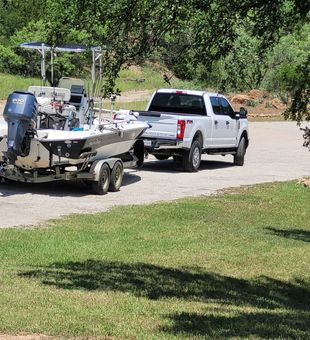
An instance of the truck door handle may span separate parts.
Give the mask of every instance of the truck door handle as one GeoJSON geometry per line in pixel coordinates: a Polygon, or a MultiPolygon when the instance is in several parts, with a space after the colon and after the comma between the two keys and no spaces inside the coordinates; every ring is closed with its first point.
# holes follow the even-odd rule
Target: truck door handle
{"type": "Polygon", "coordinates": [[[226,121],[226,125],[229,125],[231,123],[228,121],[226,121]]]}
{"type": "Polygon", "coordinates": [[[219,121],[215,120],[214,123],[216,125],[219,123],[217,122],[219,121]]]}

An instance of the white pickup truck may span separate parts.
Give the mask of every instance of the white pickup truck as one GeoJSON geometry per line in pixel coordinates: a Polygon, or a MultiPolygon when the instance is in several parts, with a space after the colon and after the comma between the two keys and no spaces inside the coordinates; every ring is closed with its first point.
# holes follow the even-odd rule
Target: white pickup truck
{"type": "Polygon", "coordinates": [[[235,112],[226,98],[222,94],[199,91],[168,89],[160,89],[154,92],[147,106],[146,111],[139,111],[138,120],[147,121],[151,127],[145,131],[142,137],[145,146],[146,152],[154,155],[157,159],[162,160],[167,159],[172,156],[175,161],[181,161],[183,165],[183,170],[193,172],[199,169],[202,153],[223,155],[230,154],[234,156],[234,164],[241,166],[244,164],[244,158],[249,142],[247,113],[245,109],[241,107],[240,112],[235,112]]]}

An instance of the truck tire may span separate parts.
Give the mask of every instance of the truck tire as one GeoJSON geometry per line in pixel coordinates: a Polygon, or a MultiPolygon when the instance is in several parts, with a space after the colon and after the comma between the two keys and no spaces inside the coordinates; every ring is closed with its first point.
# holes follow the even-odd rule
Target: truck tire
{"type": "Polygon", "coordinates": [[[194,140],[189,150],[184,150],[183,152],[182,163],[184,171],[190,172],[194,172],[198,171],[200,165],[202,148],[200,143],[198,140],[194,140]]]}
{"type": "Polygon", "coordinates": [[[233,160],[234,165],[241,166],[245,165],[244,164],[244,158],[246,151],[246,143],[245,136],[244,138],[243,136],[239,142],[237,149],[236,154],[234,154],[234,162],[233,160]]]}
{"type": "Polygon", "coordinates": [[[134,150],[134,154],[138,159],[137,164],[136,164],[138,168],[142,167],[144,163],[144,157],[145,151],[144,142],[141,140],[137,140],[134,145],[133,150],[134,150]]]}
{"type": "Polygon", "coordinates": [[[121,161],[116,161],[114,165],[111,172],[110,180],[109,191],[114,192],[119,191],[122,183],[123,175],[123,163],[122,165],[121,161]]]}
{"type": "Polygon", "coordinates": [[[106,194],[108,191],[110,183],[110,170],[109,166],[105,163],[100,167],[99,180],[97,181],[93,181],[92,184],[92,189],[95,194],[102,195],[106,194]]]}
{"type": "Polygon", "coordinates": [[[166,160],[171,156],[168,155],[160,154],[156,154],[154,155],[157,160],[166,160]]]}

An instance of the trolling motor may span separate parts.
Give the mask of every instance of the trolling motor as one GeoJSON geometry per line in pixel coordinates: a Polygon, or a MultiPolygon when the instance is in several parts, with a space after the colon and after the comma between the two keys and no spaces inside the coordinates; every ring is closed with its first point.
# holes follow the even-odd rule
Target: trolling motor
{"type": "Polygon", "coordinates": [[[18,156],[28,156],[30,151],[30,144],[35,132],[34,128],[35,128],[37,116],[37,101],[35,97],[32,93],[16,91],[9,95],[3,114],[5,119],[8,124],[7,147],[7,151],[6,156],[10,164],[14,164],[18,156]]]}

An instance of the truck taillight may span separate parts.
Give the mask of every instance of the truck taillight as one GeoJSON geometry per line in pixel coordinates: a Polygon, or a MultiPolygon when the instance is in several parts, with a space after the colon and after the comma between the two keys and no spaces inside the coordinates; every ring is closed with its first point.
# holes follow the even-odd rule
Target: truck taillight
{"type": "Polygon", "coordinates": [[[184,120],[178,120],[177,131],[177,139],[182,139],[184,138],[184,134],[186,125],[186,121],[184,120]]]}

